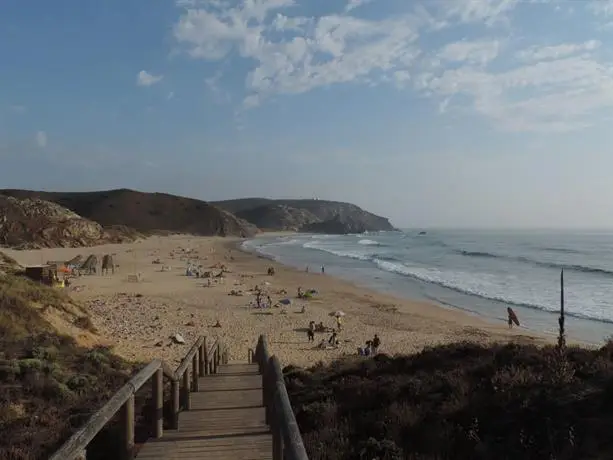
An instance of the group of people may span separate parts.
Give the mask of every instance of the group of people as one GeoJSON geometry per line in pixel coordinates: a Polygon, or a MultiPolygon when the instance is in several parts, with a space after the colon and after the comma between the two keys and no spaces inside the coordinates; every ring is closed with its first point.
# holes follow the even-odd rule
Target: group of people
{"type": "Polygon", "coordinates": [[[365,347],[358,347],[357,351],[359,356],[368,356],[377,354],[379,348],[381,344],[380,339],[376,333],[373,339],[365,342],[365,347]]]}

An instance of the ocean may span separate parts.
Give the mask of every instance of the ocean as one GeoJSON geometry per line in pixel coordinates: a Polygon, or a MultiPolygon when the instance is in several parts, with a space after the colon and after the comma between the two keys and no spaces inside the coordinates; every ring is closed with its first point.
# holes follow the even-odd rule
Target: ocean
{"type": "Polygon", "coordinates": [[[506,323],[506,306],[512,306],[525,329],[557,335],[560,300],[560,271],[564,269],[565,287],[566,327],[568,338],[598,345],[613,334],[613,233],[596,232],[544,231],[457,231],[429,230],[423,235],[418,229],[395,232],[382,232],[354,235],[321,235],[297,234],[280,237],[264,236],[243,242],[243,248],[295,267],[317,271],[324,265],[327,274],[340,277],[373,289],[411,299],[431,301],[447,308],[460,309],[490,321],[506,323]]]}

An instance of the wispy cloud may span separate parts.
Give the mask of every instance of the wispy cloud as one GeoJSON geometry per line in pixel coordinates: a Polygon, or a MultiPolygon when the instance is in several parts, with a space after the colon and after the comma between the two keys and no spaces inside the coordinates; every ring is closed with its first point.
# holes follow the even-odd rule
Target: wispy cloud
{"type": "Polygon", "coordinates": [[[590,40],[583,43],[568,43],[541,47],[535,46],[522,50],[517,53],[518,58],[525,61],[537,61],[555,59],[561,58],[581,52],[594,50],[601,46],[601,42],[596,40],[590,40]]]}
{"type": "Polygon", "coordinates": [[[19,114],[23,114],[27,112],[27,107],[23,105],[12,105],[9,107],[12,112],[19,114]]]}
{"type": "Polygon", "coordinates": [[[37,145],[42,149],[46,148],[48,142],[47,135],[45,131],[38,131],[35,136],[35,140],[37,145]]]}
{"type": "Polygon", "coordinates": [[[136,81],[138,86],[144,86],[146,87],[151,86],[159,82],[163,79],[163,75],[155,75],[151,74],[144,70],[141,70],[137,75],[136,81]]]}
{"type": "Polygon", "coordinates": [[[363,5],[373,2],[375,0],[348,0],[348,2],[345,8],[345,12],[347,13],[363,5]]]}
{"type": "MultiPolygon", "coordinates": [[[[201,3],[195,0],[181,3],[182,10],[174,29],[174,37],[184,52],[194,59],[223,63],[238,57],[253,67],[246,72],[242,109],[254,109],[273,96],[304,93],[322,87],[346,83],[360,83],[369,85],[392,84],[401,90],[416,91],[432,99],[442,115],[460,108],[488,119],[501,129],[531,131],[558,131],[578,129],[589,124],[589,118],[601,109],[613,108],[613,69],[598,57],[601,42],[591,37],[583,41],[540,44],[532,43],[520,49],[510,38],[515,9],[546,1],[539,0],[446,0],[417,3],[401,15],[371,19],[353,16],[353,11],[368,1],[349,0],[341,11],[317,17],[296,15],[298,2],[293,0],[244,0],[230,4],[222,0],[201,3]],[[451,29],[463,30],[468,26],[474,29],[471,38],[449,40],[451,29]],[[481,38],[475,38],[475,30],[480,30],[481,38]],[[443,43],[434,49],[429,43],[443,43]]],[[[219,73],[205,78],[209,89],[219,95],[219,73]]],[[[610,0],[589,8],[608,15],[610,0]]]]}

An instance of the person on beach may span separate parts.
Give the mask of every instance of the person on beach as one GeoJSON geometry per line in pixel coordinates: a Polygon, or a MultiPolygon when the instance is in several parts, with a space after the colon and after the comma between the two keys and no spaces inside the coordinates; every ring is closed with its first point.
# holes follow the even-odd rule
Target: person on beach
{"type": "Polygon", "coordinates": [[[340,315],[338,316],[336,316],[337,329],[340,331],[342,330],[342,320],[340,315]]]}
{"type": "Polygon", "coordinates": [[[325,272],[325,268],[322,264],[321,269],[321,273],[324,274],[325,272]]]}
{"type": "Polygon", "coordinates": [[[339,342],[337,338],[337,333],[335,332],[337,331],[333,332],[328,341],[329,344],[333,346],[337,346],[339,342]]]}
{"type": "Polygon", "coordinates": [[[380,346],[381,342],[377,334],[375,334],[373,339],[372,342],[372,350],[373,354],[377,354],[379,346],[380,346]]]}
{"type": "Polygon", "coordinates": [[[303,298],[304,295],[301,287],[299,286],[297,289],[297,297],[299,298],[303,298]]]}
{"type": "Polygon", "coordinates": [[[363,348],[364,354],[364,356],[369,356],[371,353],[371,341],[369,340],[370,341],[366,341],[366,345],[364,349],[363,348]]]}
{"type": "Polygon", "coordinates": [[[315,338],[314,329],[310,327],[309,328],[307,331],[307,335],[309,343],[310,342],[314,342],[314,336],[315,338]]]}
{"type": "Polygon", "coordinates": [[[272,306],[272,300],[270,296],[267,296],[268,309],[269,308],[273,307],[272,306]]]}

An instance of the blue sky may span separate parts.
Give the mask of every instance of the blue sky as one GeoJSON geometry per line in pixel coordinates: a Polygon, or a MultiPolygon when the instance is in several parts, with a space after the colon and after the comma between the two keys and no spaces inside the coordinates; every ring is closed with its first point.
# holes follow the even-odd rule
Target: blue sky
{"type": "Polygon", "coordinates": [[[317,197],[350,201],[388,217],[399,226],[488,227],[570,227],[613,228],[613,146],[611,129],[613,102],[613,1],[421,0],[181,0],[175,1],[63,0],[45,1],[3,0],[0,9],[0,187],[64,190],[85,190],[124,187],[181,194],[209,200],[246,196],[317,197]]]}

